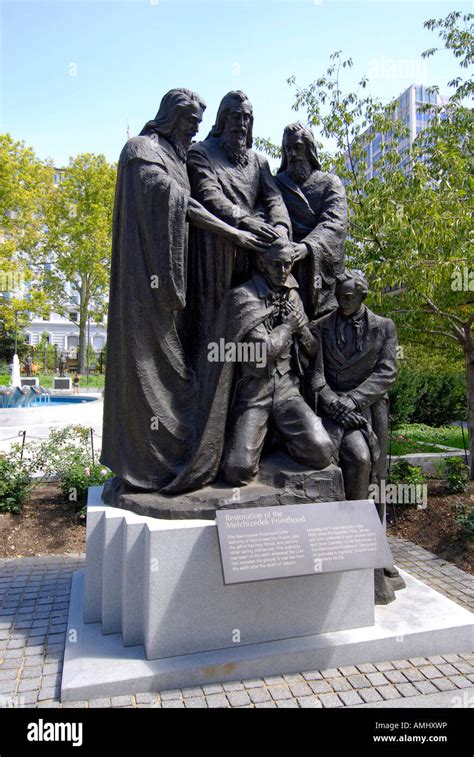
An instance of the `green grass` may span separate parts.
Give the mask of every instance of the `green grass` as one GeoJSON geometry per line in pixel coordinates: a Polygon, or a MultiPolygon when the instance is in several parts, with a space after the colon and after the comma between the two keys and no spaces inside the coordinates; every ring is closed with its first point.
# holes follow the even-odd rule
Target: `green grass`
{"type": "MultiPolygon", "coordinates": [[[[88,383],[86,375],[81,375],[80,387],[83,389],[88,388],[95,388],[102,389],[104,388],[105,376],[104,374],[90,374],[88,383]]],[[[40,386],[47,388],[52,388],[53,384],[53,374],[39,374],[38,377],[40,386]]],[[[0,374],[0,385],[9,385],[10,381],[10,374],[0,374]]],[[[72,379],[74,374],[68,374],[72,379]]]]}
{"type": "MultiPolygon", "coordinates": [[[[392,430],[392,442],[396,444],[415,444],[421,441],[433,445],[439,444],[464,450],[462,429],[458,426],[450,426],[432,427],[422,424],[405,424],[392,430]]],[[[418,445],[420,452],[427,450],[426,444],[418,445]]],[[[468,444],[468,436],[466,428],[464,434],[465,444],[468,444]]],[[[400,453],[391,453],[394,454],[402,454],[400,453]]]]}
{"type": "Polygon", "coordinates": [[[443,451],[439,447],[431,445],[420,444],[419,442],[410,440],[400,440],[392,438],[390,446],[390,454],[395,456],[402,455],[406,455],[420,453],[434,453],[443,451]]]}

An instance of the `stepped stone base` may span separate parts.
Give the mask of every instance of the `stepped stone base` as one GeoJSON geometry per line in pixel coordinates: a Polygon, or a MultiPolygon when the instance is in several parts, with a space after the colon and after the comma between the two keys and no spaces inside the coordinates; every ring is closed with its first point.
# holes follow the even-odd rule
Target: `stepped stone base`
{"type": "MultiPolygon", "coordinates": [[[[100,500],[101,487],[90,487],[88,504],[84,613],[85,622],[102,624],[102,633],[121,633],[124,645],[143,644],[147,659],[153,659],[225,648],[232,645],[236,635],[242,645],[372,625],[374,621],[374,584],[373,569],[332,572],[240,583],[232,585],[224,585],[216,524],[214,520],[175,520],[152,518],[102,504],[100,500]]],[[[318,502],[304,507],[318,508],[318,502]]]]}
{"type": "MultiPolygon", "coordinates": [[[[390,605],[374,607],[373,571],[367,569],[261,581],[224,586],[214,520],[169,520],[144,516],[102,504],[102,487],[89,488],[86,570],[74,573],[62,681],[62,701],[71,701],[251,678],[386,660],[471,651],[474,625],[472,614],[403,572],[407,587],[390,605]]],[[[287,474],[276,466],[274,475],[287,474]]]]}
{"type": "Polygon", "coordinates": [[[73,577],[68,629],[75,630],[75,635],[67,634],[61,693],[62,702],[132,694],[254,678],[382,661],[471,651],[474,628],[473,614],[402,571],[408,589],[397,596],[397,601],[387,606],[375,607],[375,624],[368,627],[252,644],[233,644],[228,648],[147,661],[143,645],[125,647],[120,633],[103,635],[101,623],[83,623],[84,593],[84,573],[78,570],[73,577]]]}

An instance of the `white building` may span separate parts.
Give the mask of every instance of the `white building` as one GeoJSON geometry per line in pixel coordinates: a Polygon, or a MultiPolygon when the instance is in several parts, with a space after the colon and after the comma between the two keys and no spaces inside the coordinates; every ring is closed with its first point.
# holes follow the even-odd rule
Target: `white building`
{"type": "MultiPolygon", "coordinates": [[[[49,343],[58,347],[58,353],[63,352],[71,358],[76,358],[79,341],[79,328],[74,322],[63,317],[51,311],[48,319],[35,316],[33,316],[27,328],[25,329],[26,339],[31,346],[38,345],[41,340],[41,336],[46,332],[49,336],[49,343]]],[[[106,328],[102,325],[97,325],[91,321],[86,340],[95,352],[99,352],[104,348],[106,341],[106,328]]]]}
{"type": "MultiPolygon", "coordinates": [[[[28,344],[35,346],[39,344],[43,334],[48,333],[48,340],[51,345],[57,345],[58,353],[62,351],[71,358],[76,358],[79,343],[78,306],[78,296],[69,284],[67,285],[69,317],[63,316],[51,310],[42,314],[30,313],[29,323],[23,330],[28,344]]],[[[107,332],[106,323],[96,323],[91,318],[87,326],[86,341],[95,352],[99,352],[105,347],[107,332]]],[[[0,296],[5,300],[12,298],[25,296],[24,291],[28,285],[22,284],[21,290],[9,286],[7,291],[0,292],[0,296]]]]}

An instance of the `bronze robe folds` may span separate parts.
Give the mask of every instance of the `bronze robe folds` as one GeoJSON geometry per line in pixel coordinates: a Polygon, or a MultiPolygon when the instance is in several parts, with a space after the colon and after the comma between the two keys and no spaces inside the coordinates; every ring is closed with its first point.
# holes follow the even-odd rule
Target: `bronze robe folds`
{"type": "Polygon", "coordinates": [[[104,405],[103,441],[101,461],[131,485],[140,488],[157,490],[173,479],[185,455],[185,444],[192,431],[193,381],[187,368],[180,336],[179,320],[185,305],[187,262],[187,228],[186,217],[190,190],[185,164],[181,162],[169,142],[157,134],[131,138],[124,147],[119,161],[114,213],[111,282],[108,322],[106,386],[104,405]]]}
{"type": "MultiPolygon", "coordinates": [[[[280,192],[271,173],[266,159],[251,150],[247,152],[248,164],[243,166],[232,163],[222,148],[218,137],[209,137],[204,141],[191,147],[188,154],[188,169],[193,197],[210,212],[231,226],[238,227],[241,219],[247,215],[260,219],[272,225],[283,224],[290,232],[291,224],[280,192]]],[[[223,237],[191,227],[189,290],[188,302],[191,339],[191,352],[197,355],[204,349],[215,326],[215,320],[223,299],[231,287],[244,283],[251,277],[253,266],[253,253],[238,247],[223,237]]]]}
{"type": "Polygon", "coordinates": [[[285,171],[278,173],[276,179],[289,213],[292,224],[293,241],[306,244],[309,251],[308,256],[294,265],[293,273],[298,282],[305,309],[310,319],[326,314],[338,307],[334,294],[336,276],[344,271],[344,261],[345,255],[344,244],[347,232],[347,206],[344,187],[337,175],[315,170],[301,186],[297,185],[285,171]]]}

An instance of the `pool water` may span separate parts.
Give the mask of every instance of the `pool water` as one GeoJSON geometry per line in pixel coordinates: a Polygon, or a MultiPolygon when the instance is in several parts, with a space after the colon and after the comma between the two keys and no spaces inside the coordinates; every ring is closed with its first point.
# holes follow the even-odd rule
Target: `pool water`
{"type": "Polygon", "coordinates": [[[94,397],[69,396],[62,396],[40,395],[30,404],[30,407],[35,406],[41,405],[58,404],[77,404],[94,401],[98,398],[94,397]]]}

